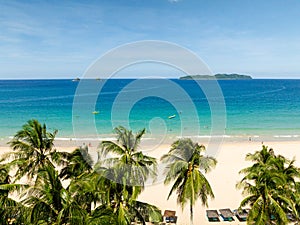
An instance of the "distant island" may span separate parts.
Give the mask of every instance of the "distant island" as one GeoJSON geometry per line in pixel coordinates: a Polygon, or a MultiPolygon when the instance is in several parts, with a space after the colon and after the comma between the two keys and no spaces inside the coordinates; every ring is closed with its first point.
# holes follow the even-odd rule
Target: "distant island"
{"type": "Polygon", "coordinates": [[[208,80],[212,79],[223,80],[247,80],[252,79],[252,77],[248,75],[234,74],[216,74],[214,75],[191,75],[185,76],[178,78],[181,80],[208,80]]]}

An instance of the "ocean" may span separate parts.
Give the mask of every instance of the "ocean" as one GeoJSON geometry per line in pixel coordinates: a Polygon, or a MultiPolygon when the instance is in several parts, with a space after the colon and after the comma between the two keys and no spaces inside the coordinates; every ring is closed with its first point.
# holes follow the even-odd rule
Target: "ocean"
{"type": "Polygon", "coordinates": [[[154,80],[146,79],[135,80],[131,79],[113,79],[109,80],[83,80],[76,82],[69,80],[0,80],[0,138],[4,139],[11,137],[30,119],[38,119],[41,123],[45,123],[50,131],[59,130],[57,137],[61,139],[109,137],[113,135],[113,128],[120,125],[125,126],[135,131],[145,128],[148,137],[165,135],[179,137],[185,136],[192,137],[207,137],[220,135],[226,138],[262,139],[278,139],[291,140],[300,138],[300,80],[272,79],[201,81],[169,79],[171,80],[159,79],[154,80]]]}

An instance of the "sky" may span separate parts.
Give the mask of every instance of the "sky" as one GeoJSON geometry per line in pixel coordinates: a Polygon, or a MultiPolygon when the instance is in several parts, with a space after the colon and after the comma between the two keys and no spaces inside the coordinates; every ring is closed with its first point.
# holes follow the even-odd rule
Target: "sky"
{"type": "MultiPolygon", "coordinates": [[[[121,0],[81,1],[77,0],[51,1],[29,1],[0,0],[0,79],[37,78],[68,78],[81,77],[93,62],[108,51],[126,43],[147,40],[156,40],[174,43],[190,50],[202,59],[209,67],[213,73],[233,73],[248,74],[255,78],[300,78],[300,0],[145,0],[121,0]]],[[[137,72],[132,69],[131,74],[137,72]]]]}

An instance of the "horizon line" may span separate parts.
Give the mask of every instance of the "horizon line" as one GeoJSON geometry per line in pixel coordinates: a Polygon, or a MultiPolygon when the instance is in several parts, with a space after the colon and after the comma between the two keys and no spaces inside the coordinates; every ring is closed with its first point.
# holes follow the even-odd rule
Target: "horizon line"
{"type": "MultiPolygon", "coordinates": [[[[12,80],[10,81],[17,80],[70,80],[74,82],[78,82],[81,80],[96,80],[98,81],[111,79],[115,80],[130,79],[174,79],[180,80],[180,77],[142,77],[144,78],[136,77],[123,77],[113,78],[115,77],[109,78],[82,78],[78,77],[74,78],[63,78],[65,77],[59,78],[54,78],[56,77],[52,78],[0,78],[0,81],[5,81],[12,80]]],[[[300,75],[299,78],[293,77],[255,77],[251,79],[189,79],[192,80],[300,80],[300,75]]]]}

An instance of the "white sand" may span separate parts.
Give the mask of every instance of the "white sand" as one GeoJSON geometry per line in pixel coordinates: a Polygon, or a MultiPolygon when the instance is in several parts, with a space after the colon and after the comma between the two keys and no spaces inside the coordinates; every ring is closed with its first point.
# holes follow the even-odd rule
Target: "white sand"
{"type": "MultiPolygon", "coordinates": [[[[250,162],[246,162],[244,159],[247,153],[252,153],[257,150],[261,150],[262,142],[236,141],[227,142],[223,142],[216,157],[218,161],[217,167],[206,176],[210,183],[215,195],[215,200],[209,200],[209,207],[207,208],[202,206],[199,200],[194,207],[194,224],[211,224],[206,217],[206,209],[220,209],[225,208],[236,209],[243,198],[241,191],[236,189],[235,184],[242,178],[238,173],[241,169],[251,165],[250,162]]],[[[139,199],[155,205],[159,207],[163,211],[167,209],[176,211],[178,218],[178,224],[181,225],[189,224],[189,207],[183,210],[177,204],[175,194],[167,201],[167,197],[171,186],[164,186],[162,179],[159,178],[155,184],[147,185],[144,192],[140,195],[139,199]]],[[[266,142],[263,144],[273,148],[276,154],[281,154],[290,159],[296,156],[296,165],[300,167],[300,152],[297,151],[300,144],[300,140],[294,141],[266,142]]],[[[142,149],[147,149],[146,154],[153,156],[159,159],[161,155],[166,154],[171,146],[164,144],[153,149],[149,148],[149,146],[142,146],[142,149]]],[[[59,141],[56,144],[58,150],[71,151],[79,144],[71,141],[59,141]]],[[[91,144],[90,151],[93,157],[96,158],[96,152],[97,142],[92,142],[91,144]]],[[[9,149],[6,144],[0,143],[0,154],[8,151],[9,149]]],[[[230,224],[246,224],[236,220],[235,222],[231,222],[230,224]]],[[[218,224],[227,224],[230,222],[219,222],[218,224]]]]}
{"type": "MultiPolygon", "coordinates": [[[[247,153],[254,152],[263,148],[261,142],[253,142],[244,141],[240,142],[227,142],[223,143],[216,157],[218,161],[216,168],[209,173],[206,176],[212,187],[215,196],[215,200],[209,200],[209,207],[207,208],[202,206],[199,200],[194,207],[194,225],[205,224],[213,224],[206,219],[206,209],[216,209],[229,208],[232,210],[236,209],[243,198],[241,191],[236,189],[236,184],[241,178],[238,172],[243,168],[244,168],[252,164],[244,160],[247,153]]],[[[162,211],[166,209],[175,210],[178,217],[178,224],[182,225],[189,224],[189,209],[188,205],[182,212],[181,208],[177,204],[175,195],[168,200],[167,197],[171,186],[166,187],[162,182],[154,185],[146,187],[145,191],[140,195],[140,200],[159,206],[162,211]]],[[[296,156],[296,165],[300,167],[300,154],[297,150],[300,145],[300,141],[296,141],[292,142],[266,142],[265,145],[273,148],[276,154],[281,154],[290,159],[296,156]]],[[[153,155],[158,156],[165,153],[170,149],[166,146],[163,146],[155,151],[153,155]]],[[[247,224],[244,222],[239,222],[236,218],[236,222],[221,222],[215,224],[247,224]]]]}

